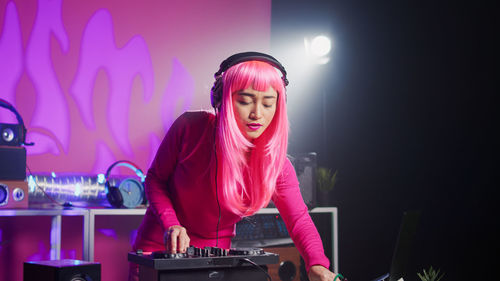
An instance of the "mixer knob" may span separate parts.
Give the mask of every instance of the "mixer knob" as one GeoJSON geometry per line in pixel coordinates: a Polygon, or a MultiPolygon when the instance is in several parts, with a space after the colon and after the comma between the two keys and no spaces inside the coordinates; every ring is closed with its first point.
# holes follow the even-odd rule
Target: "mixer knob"
{"type": "Polygon", "coordinates": [[[189,246],[187,249],[186,253],[190,256],[194,256],[195,254],[195,247],[193,246],[189,246]]]}
{"type": "Polygon", "coordinates": [[[187,257],[187,253],[165,253],[165,258],[176,259],[185,258],[187,257]]]}
{"type": "Polygon", "coordinates": [[[211,251],[214,256],[218,256],[216,257],[222,256],[222,249],[217,247],[213,247],[211,251]]]}
{"type": "Polygon", "coordinates": [[[205,248],[206,249],[200,249],[200,256],[203,257],[208,257],[209,255],[209,250],[205,248]]]}

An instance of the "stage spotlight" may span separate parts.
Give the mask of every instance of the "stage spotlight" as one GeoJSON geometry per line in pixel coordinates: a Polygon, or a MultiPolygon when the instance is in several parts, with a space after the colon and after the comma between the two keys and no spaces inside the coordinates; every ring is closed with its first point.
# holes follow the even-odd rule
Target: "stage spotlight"
{"type": "Polygon", "coordinates": [[[331,48],[331,42],[329,38],[325,36],[317,36],[312,40],[311,45],[311,53],[316,56],[321,57],[326,55],[330,52],[331,48]]]}
{"type": "Polygon", "coordinates": [[[307,55],[317,64],[324,64],[328,63],[330,59],[329,54],[331,52],[332,46],[331,40],[326,36],[320,35],[313,38],[312,40],[307,38],[304,39],[304,43],[307,55]]]}

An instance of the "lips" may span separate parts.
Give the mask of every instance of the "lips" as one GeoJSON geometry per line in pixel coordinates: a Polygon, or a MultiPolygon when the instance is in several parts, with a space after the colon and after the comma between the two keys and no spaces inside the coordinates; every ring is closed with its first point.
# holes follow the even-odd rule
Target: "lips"
{"type": "Polygon", "coordinates": [[[247,124],[247,126],[250,130],[255,131],[262,127],[262,125],[258,123],[251,123],[247,124]]]}

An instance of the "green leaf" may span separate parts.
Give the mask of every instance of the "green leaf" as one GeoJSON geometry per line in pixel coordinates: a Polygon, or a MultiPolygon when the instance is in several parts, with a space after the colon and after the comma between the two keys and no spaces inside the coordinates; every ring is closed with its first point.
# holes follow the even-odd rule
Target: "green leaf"
{"type": "Polygon", "coordinates": [[[440,269],[439,269],[436,271],[432,266],[427,270],[423,269],[423,274],[417,273],[417,274],[421,281],[440,281],[444,275],[444,273],[440,275],[440,269]]]}

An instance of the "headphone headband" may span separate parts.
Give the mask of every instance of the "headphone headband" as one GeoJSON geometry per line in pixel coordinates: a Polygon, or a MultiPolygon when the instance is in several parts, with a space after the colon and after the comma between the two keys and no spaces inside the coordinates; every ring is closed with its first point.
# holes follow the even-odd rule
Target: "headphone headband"
{"type": "Polygon", "coordinates": [[[127,167],[134,171],[138,177],[139,176],[141,178],[141,182],[144,182],[145,178],[145,176],[141,169],[135,164],[129,161],[125,160],[121,160],[114,162],[107,170],[105,176],[105,180],[108,181],[108,179],[113,168],[115,167],[124,166],[122,167],[127,167]]]}
{"type": "Polygon", "coordinates": [[[0,99],[0,107],[3,107],[7,109],[13,113],[14,113],[18,122],[18,124],[24,127],[24,123],[22,118],[15,108],[8,102],[6,100],[0,99]]]}
{"type": "Polygon", "coordinates": [[[287,74],[286,70],[280,62],[272,56],[264,53],[256,52],[245,52],[241,53],[238,53],[231,56],[226,59],[221,63],[218,71],[214,75],[215,81],[213,86],[211,90],[211,104],[217,111],[220,106],[222,100],[222,96],[223,86],[222,77],[223,73],[233,66],[243,62],[250,61],[261,61],[267,63],[276,68],[280,71],[282,75],[282,79],[284,86],[288,86],[287,74]]]}
{"type": "Polygon", "coordinates": [[[213,75],[216,79],[220,76],[231,67],[245,61],[261,61],[270,64],[276,68],[282,73],[285,86],[289,83],[286,77],[287,73],[285,69],[281,63],[277,59],[270,55],[264,53],[256,52],[244,52],[242,53],[238,53],[233,55],[229,57],[221,63],[218,71],[213,75]]]}

